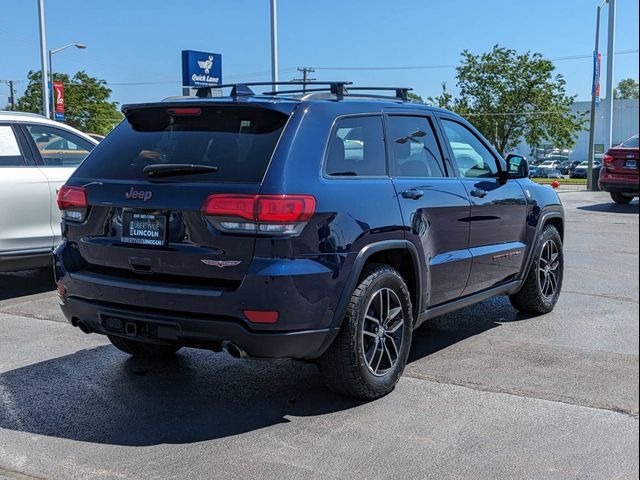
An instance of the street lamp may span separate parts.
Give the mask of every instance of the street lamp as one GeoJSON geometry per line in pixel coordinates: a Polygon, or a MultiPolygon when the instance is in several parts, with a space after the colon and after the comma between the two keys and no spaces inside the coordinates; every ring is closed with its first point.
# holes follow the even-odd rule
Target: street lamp
{"type": "MultiPolygon", "coordinates": [[[[68,48],[73,47],[80,49],[86,49],[87,47],[86,45],[79,43],[71,43],[64,46],[55,49],[49,50],[48,54],[49,64],[50,83],[51,87],[52,96],[53,98],[53,77],[52,60],[52,56],[57,53],[68,48]]],[[[55,108],[51,108],[51,118],[54,119],[55,115],[55,108]]],[[[55,104],[55,99],[53,99],[52,106],[54,102],[55,104]]]]}

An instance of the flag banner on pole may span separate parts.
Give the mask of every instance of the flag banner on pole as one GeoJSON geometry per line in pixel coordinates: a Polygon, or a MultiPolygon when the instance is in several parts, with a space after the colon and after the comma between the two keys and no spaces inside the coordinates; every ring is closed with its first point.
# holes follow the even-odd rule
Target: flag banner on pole
{"type": "Polygon", "coordinates": [[[64,121],[65,116],[64,95],[64,86],[62,82],[53,82],[54,102],[54,116],[55,120],[60,121],[64,121]]]}

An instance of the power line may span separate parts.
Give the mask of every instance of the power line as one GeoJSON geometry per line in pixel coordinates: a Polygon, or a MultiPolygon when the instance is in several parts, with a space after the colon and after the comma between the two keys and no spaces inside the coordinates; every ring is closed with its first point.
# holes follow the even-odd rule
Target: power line
{"type": "MultiPolygon", "coordinates": [[[[318,70],[347,70],[351,71],[362,70],[415,70],[438,69],[457,68],[460,64],[436,64],[434,65],[421,65],[399,66],[351,67],[327,67],[317,66],[312,68],[318,70]]],[[[551,61],[560,61],[593,58],[593,54],[584,54],[582,55],[576,55],[550,58],[551,61]]],[[[614,52],[617,55],[622,55],[634,53],[638,53],[640,49],[631,49],[614,52]]]]}

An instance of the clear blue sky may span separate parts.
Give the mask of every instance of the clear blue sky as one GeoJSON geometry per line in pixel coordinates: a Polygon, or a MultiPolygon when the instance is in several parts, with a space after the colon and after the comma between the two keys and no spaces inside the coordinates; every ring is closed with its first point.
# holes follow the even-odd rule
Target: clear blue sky
{"type": "MultiPolygon", "coordinates": [[[[599,0],[559,0],[516,1],[510,0],[453,0],[449,1],[415,0],[325,0],[319,1],[279,0],[280,65],[282,81],[292,79],[298,66],[335,67],[371,67],[457,64],[463,48],[479,54],[496,44],[522,51],[537,51],[551,59],[588,54],[593,51],[595,12],[599,0]]],[[[132,82],[171,82],[152,85],[112,85],[113,99],[121,103],[155,100],[180,93],[180,50],[185,49],[204,50],[223,54],[223,81],[269,80],[269,0],[113,0],[105,1],[69,0],[45,0],[48,49],[72,42],[88,44],[87,50],[69,49],[54,56],[54,70],[72,73],[81,69],[112,84],[132,82]]],[[[28,70],[40,68],[36,0],[0,0],[0,80],[25,80],[28,70]]],[[[443,80],[455,91],[454,68],[433,69],[353,71],[316,70],[316,79],[347,79],[363,84],[412,86],[424,97],[438,93],[443,80]]],[[[617,51],[638,49],[638,0],[618,0],[617,51]]],[[[568,93],[583,99],[590,98],[591,59],[557,60],[557,70],[566,77],[568,93]]],[[[628,77],[638,79],[638,52],[616,56],[615,81],[628,77]]],[[[0,83],[0,104],[6,104],[8,87],[0,83]]],[[[606,25],[608,13],[604,7],[602,44],[606,49],[606,25]]]]}

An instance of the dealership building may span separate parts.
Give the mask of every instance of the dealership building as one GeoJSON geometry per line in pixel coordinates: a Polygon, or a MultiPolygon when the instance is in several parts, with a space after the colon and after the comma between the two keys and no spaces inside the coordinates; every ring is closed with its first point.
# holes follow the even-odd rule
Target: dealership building
{"type": "MultiPolygon", "coordinates": [[[[614,101],[612,142],[615,146],[639,132],[639,99],[616,99],[614,101]]],[[[589,143],[589,114],[591,101],[583,101],[572,104],[572,111],[584,113],[587,121],[583,130],[578,133],[575,145],[569,154],[569,160],[584,161],[588,159],[589,143]]],[[[596,155],[601,156],[605,149],[605,116],[606,100],[602,100],[596,110],[595,147],[596,155]]],[[[524,142],[518,146],[517,151],[525,155],[531,155],[532,149],[524,142]]],[[[548,145],[549,149],[554,145],[548,145]]]]}

